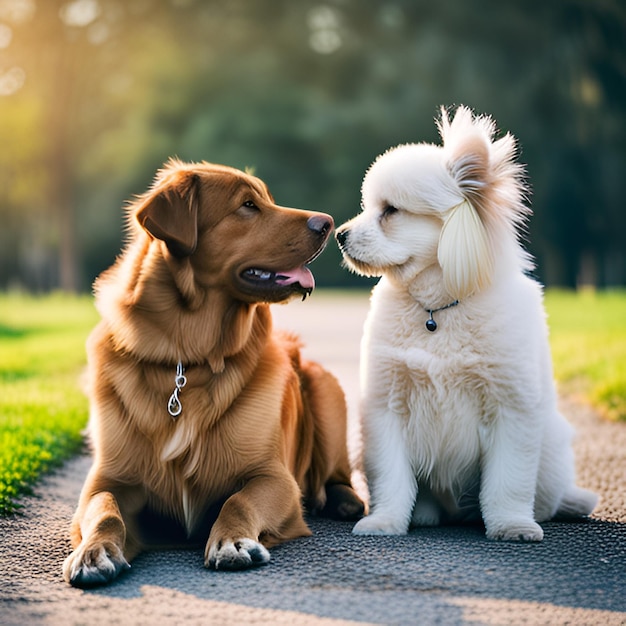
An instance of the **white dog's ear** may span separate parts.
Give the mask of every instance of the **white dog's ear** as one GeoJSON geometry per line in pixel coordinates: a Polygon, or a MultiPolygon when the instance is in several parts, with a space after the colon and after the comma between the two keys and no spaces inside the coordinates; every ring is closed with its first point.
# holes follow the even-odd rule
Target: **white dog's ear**
{"type": "Polygon", "coordinates": [[[440,236],[438,251],[438,260],[443,272],[444,285],[451,297],[461,300],[476,292],[485,288],[490,284],[494,269],[494,256],[487,232],[476,210],[470,201],[466,200],[452,209],[445,221],[440,236]]]}
{"type": "Polygon", "coordinates": [[[490,134],[493,130],[489,119],[483,118],[474,119],[468,108],[459,107],[453,121],[449,121],[447,114],[444,109],[439,127],[444,144],[447,167],[459,190],[459,194],[464,200],[450,209],[441,232],[438,250],[438,261],[442,268],[445,288],[453,298],[462,299],[487,287],[491,282],[495,265],[494,252],[489,225],[488,204],[485,200],[490,181],[490,134]]]}

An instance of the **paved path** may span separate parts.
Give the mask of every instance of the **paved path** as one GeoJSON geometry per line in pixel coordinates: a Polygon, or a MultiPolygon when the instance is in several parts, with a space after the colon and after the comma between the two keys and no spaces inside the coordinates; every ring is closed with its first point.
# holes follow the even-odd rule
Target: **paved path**
{"type": "MultiPolygon", "coordinates": [[[[479,527],[452,527],[417,530],[402,538],[352,537],[350,524],[311,519],[314,536],[274,548],[269,566],[247,572],[221,573],[204,570],[201,551],[165,551],[145,554],[136,559],[130,572],[108,587],[87,591],[70,588],[61,580],[61,564],[69,549],[67,529],[90,459],[80,456],[41,483],[35,497],[26,499],[24,514],[0,521],[0,625],[130,625],[271,624],[297,626],[357,623],[384,624],[484,624],[488,625],[545,624],[626,624],[626,425],[604,423],[583,406],[570,400],[563,403],[563,410],[578,430],[577,456],[581,484],[599,492],[603,498],[591,521],[544,524],[545,540],[539,545],[488,542],[479,527]]],[[[307,354],[323,361],[338,376],[346,389],[352,418],[357,400],[358,344],[368,302],[362,295],[339,299],[317,292],[309,301],[276,308],[277,325],[299,331],[308,343],[307,354]]]]}

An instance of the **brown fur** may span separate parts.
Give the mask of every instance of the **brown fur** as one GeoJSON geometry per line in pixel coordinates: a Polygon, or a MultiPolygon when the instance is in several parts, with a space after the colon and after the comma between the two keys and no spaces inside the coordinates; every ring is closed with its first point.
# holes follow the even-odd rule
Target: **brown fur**
{"type": "Polygon", "coordinates": [[[330,216],[276,206],[263,182],[238,170],[210,164],[188,164],[172,161],[159,174],[152,189],[130,206],[131,241],[120,259],[96,281],[96,303],[103,318],[88,340],[91,415],[90,428],[95,460],[84,486],[72,526],[72,553],[64,563],[65,580],[79,587],[111,581],[148,543],[177,544],[183,528],[186,538],[206,540],[205,565],[233,569],[265,562],[260,548],[310,533],[302,516],[302,497],[311,509],[322,510],[333,517],[354,518],[362,513],[363,505],[350,486],[350,471],[346,448],[346,413],[343,393],[334,377],[316,364],[301,359],[298,338],[274,332],[268,302],[281,301],[304,292],[300,284],[282,285],[249,284],[241,276],[247,268],[263,268],[277,273],[301,266],[321,250],[333,225],[330,216]],[[183,411],[175,420],[166,412],[179,360],[184,365],[187,384],[179,391],[183,411]],[[323,233],[310,226],[310,217],[328,224],[323,233]]]}

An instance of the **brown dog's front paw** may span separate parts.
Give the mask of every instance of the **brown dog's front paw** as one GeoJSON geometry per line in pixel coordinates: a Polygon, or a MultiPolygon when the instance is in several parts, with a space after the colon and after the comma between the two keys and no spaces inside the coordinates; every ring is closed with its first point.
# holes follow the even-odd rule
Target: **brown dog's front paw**
{"type": "Polygon", "coordinates": [[[86,546],[82,544],[68,556],[63,565],[63,576],[66,582],[76,587],[88,587],[106,584],[115,578],[123,571],[131,567],[125,558],[121,549],[116,544],[108,543],[86,546]]]}
{"type": "Polygon", "coordinates": [[[243,538],[236,541],[226,541],[214,543],[208,546],[205,555],[205,566],[209,568],[213,568],[217,570],[239,570],[267,564],[270,559],[270,555],[267,549],[261,544],[251,539],[243,538]]]}

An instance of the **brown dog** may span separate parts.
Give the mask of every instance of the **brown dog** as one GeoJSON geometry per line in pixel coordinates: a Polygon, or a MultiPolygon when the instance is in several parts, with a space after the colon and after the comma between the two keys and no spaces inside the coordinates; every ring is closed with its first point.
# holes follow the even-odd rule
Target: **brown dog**
{"type": "Polygon", "coordinates": [[[364,506],[351,487],[346,444],[346,415],[344,395],[335,378],[316,364],[301,360],[297,338],[274,333],[268,304],[311,293],[315,281],[305,265],[321,252],[334,225],[331,216],[276,206],[263,181],[235,169],[204,163],[190,165],[171,160],[158,175],[152,189],[131,206],[131,242],[117,262],[96,281],[96,301],[102,320],[88,340],[91,415],[90,428],[95,460],[86,480],[72,526],[73,553],[64,562],[64,579],[79,587],[111,581],[143,547],[205,541],[205,566],[220,569],[240,569],[268,562],[267,546],[310,533],[303,519],[302,504],[335,518],[359,518],[364,506]]]}

